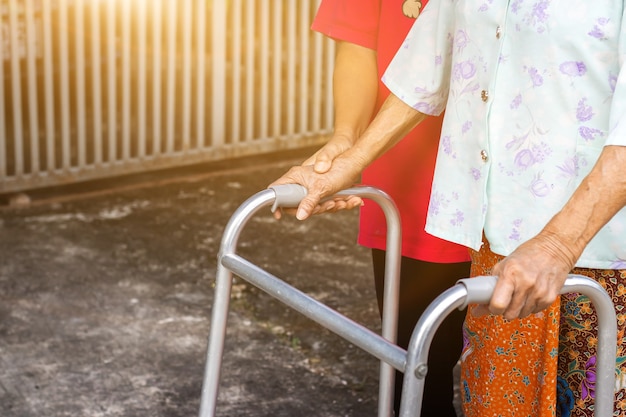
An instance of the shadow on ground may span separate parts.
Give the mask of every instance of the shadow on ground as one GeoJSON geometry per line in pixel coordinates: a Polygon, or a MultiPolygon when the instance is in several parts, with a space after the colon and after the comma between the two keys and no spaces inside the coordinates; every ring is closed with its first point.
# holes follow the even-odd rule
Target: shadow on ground
{"type": "MultiPolygon", "coordinates": [[[[221,170],[156,180],[81,197],[50,194],[26,208],[0,210],[0,413],[3,417],[114,416],[195,416],[198,411],[216,265],[216,256],[224,226],[237,207],[297,161],[292,154],[286,159],[244,164],[221,170]]],[[[378,361],[240,280],[235,279],[217,415],[227,417],[376,416],[378,361]]],[[[276,222],[266,210],[253,217],[240,238],[240,254],[348,316],[378,331],[379,321],[375,304],[368,251],[356,245],[357,212],[342,213],[301,222],[289,218],[276,222]]]]}

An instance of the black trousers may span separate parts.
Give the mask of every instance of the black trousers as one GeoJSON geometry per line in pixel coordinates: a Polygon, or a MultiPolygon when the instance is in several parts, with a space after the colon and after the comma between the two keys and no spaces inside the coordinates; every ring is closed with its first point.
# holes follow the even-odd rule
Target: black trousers
{"type": "MultiPolygon", "coordinates": [[[[401,265],[398,335],[398,345],[406,349],[415,326],[422,313],[435,298],[455,284],[458,279],[469,277],[470,262],[446,264],[426,262],[402,256],[401,265]]],[[[453,385],[452,370],[459,358],[462,347],[462,328],[465,312],[455,311],[446,318],[436,333],[430,349],[428,362],[429,368],[425,382],[421,417],[456,417],[452,402],[453,394],[453,385]]],[[[379,309],[382,313],[385,261],[385,251],[372,249],[374,274],[379,309]]],[[[394,410],[399,415],[403,375],[399,370],[396,375],[394,410]]]]}

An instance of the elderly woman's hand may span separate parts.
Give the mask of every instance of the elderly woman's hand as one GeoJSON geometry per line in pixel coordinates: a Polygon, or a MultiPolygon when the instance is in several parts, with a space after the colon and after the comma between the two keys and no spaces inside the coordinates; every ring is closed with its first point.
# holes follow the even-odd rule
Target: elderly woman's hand
{"type": "MultiPolygon", "coordinates": [[[[348,160],[336,159],[329,170],[322,174],[315,172],[312,165],[292,167],[289,171],[271,184],[269,186],[288,184],[298,184],[304,186],[307,190],[307,194],[300,203],[296,212],[296,217],[301,221],[313,214],[344,209],[349,209],[360,206],[362,202],[360,198],[352,196],[324,200],[340,191],[353,185],[361,172],[348,160]]],[[[280,214],[275,214],[278,219],[280,214]]]]}
{"type": "Polygon", "coordinates": [[[473,310],[473,314],[478,315],[489,313],[500,315],[507,319],[522,318],[541,311],[549,306],[555,301],[563,286],[568,274],[574,266],[576,258],[568,248],[553,235],[545,233],[540,234],[521,245],[511,254],[494,266],[492,273],[499,278],[489,305],[479,306],[473,310]]]}
{"type": "MultiPolygon", "coordinates": [[[[326,144],[313,155],[302,163],[302,167],[312,167],[314,172],[320,174],[325,174],[331,169],[334,160],[352,147],[355,139],[342,135],[334,135],[326,144]]],[[[357,196],[342,196],[322,200],[315,208],[312,214],[326,213],[330,213],[361,206],[363,202],[361,198],[357,196]]],[[[299,180],[303,180],[303,175],[308,175],[301,172],[296,172],[298,167],[295,167],[290,171],[269,186],[284,184],[283,179],[290,183],[299,180]]],[[[281,208],[281,210],[276,210],[274,214],[275,218],[280,219],[282,212],[292,215],[296,215],[296,208],[281,208]]]]}
{"type": "Polygon", "coordinates": [[[327,145],[323,149],[325,153],[317,153],[310,162],[315,164],[315,169],[311,166],[294,167],[271,185],[279,185],[293,183],[301,185],[308,189],[308,194],[301,202],[296,212],[296,217],[302,220],[313,214],[340,208],[351,208],[362,204],[361,200],[357,198],[342,199],[346,206],[339,199],[319,204],[322,200],[354,184],[363,169],[397,142],[427,116],[409,106],[391,94],[385,101],[376,117],[363,134],[355,141],[347,137],[343,142],[334,142],[328,145],[336,146],[336,150],[327,145]]]}
{"type": "Polygon", "coordinates": [[[328,172],[331,168],[334,160],[352,147],[356,139],[344,134],[334,134],[332,138],[321,148],[301,164],[304,166],[313,165],[314,171],[321,174],[328,172]]]}

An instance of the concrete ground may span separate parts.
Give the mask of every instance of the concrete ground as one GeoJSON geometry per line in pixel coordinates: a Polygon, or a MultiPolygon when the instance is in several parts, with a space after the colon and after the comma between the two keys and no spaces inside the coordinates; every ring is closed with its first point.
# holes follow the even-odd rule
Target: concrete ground
{"type": "MultiPolygon", "coordinates": [[[[4,417],[195,416],[198,411],[218,249],[224,226],[240,204],[311,152],[307,150],[270,157],[259,157],[31,193],[30,204],[19,198],[15,207],[0,207],[0,415],[4,417]]],[[[378,362],[373,358],[237,278],[234,287],[217,415],[227,417],[376,416],[378,362]]],[[[275,222],[268,210],[253,217],[240,239],[240,254],[352,318],[377,331],[379,323],[367,250],[356,245],[357,212],[340,213],[300,222],[290,218],[275,222]]]]}

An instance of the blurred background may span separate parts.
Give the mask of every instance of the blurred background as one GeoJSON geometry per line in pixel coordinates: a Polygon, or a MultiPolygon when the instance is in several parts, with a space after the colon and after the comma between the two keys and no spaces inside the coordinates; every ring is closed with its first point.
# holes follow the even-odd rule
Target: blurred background
{"type": "MultiPolygon", "coordinates": [[[[244,200],[264,187],[326,140],[332,128],[332,74],[334,43],[309,29],[320,0],[0,0],[0,399],[1,417],[177,417],[198,415],[220,236],[230,216],[244,200]]],[[[360,417],[376,415],[378,360],[276,301],[263,292],[237,278],[229,318],[218,411],[221,417],[360,417]]],[[[380,331],[368,249],[356,245],[358,211],[322,216],[303,223],[289,217],[276,222],[268,211],[254,218],[240,241],[243,255],[356,321],[380,331]]]]}
{"type": "Polygon", "coordinates": [[[0,195],[117,176],[312,146],[322,143],[332,126],[331,85],[333,43],[309,29],[317,7],[317,0],[0,0],[2,63],[0,70],[0,179],[0,195]]]}

